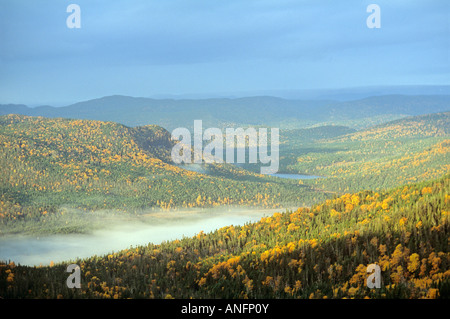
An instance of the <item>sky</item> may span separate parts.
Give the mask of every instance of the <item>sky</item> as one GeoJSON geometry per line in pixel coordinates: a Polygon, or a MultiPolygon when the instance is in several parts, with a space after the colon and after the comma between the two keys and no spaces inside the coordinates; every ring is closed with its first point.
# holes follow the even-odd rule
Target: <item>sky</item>
{"type": "Polygon", "coordinates": [[[109,95],[124,95],[144,97],[163,95],[203,94],[208,95],[278,90],[326,89],[384,85],[450,85],[450,1],[446,0],[382,0],[348,0],[344,1],[326,0],[131,0],[106,1],[102,0],[50,0],[42,1],[0,0],[0,103],[58,106],[109,95]],[[66,22],[70,14],[65,11],[70,4],[78,4],[81,10],[81,28],[68,28],[66,22]],[[366,10],[368,5],[373,3],[380,7],[381,28],[368,28],[366,21],[370,14],[366,10]]]}

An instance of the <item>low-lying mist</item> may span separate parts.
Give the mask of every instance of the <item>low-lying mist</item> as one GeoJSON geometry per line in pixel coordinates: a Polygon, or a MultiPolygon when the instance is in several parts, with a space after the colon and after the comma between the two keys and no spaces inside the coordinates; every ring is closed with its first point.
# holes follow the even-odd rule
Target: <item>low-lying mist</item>
{"type": "MultiPolygon", "coordinates": [[[[7,261],[13,261],[17,264],[26,265],[48,265],[51,261],[55,263],[89,257],[95,255],[102,255],[140,245],[146,245],[150,243],[158,244],[164,241],[179,239],[193,236],[201,231],[208,232],[230,225],[242,225],[248,222],[258,221],[261,217],[273,214],[281,209],[218,208],[175,211],[151,212],[134,215],[126,215],[115,212],[109,212],[83,213],[83,224],[93,226],[87,233],[75,234],[61,234],[44,236],[38,235],[33,236],[11,235],[0,237],[0,260],[7,261]]],[[[75,219],[79,221],[81,212],[67,210],[65,216],[68,220],[75,219]]]]}

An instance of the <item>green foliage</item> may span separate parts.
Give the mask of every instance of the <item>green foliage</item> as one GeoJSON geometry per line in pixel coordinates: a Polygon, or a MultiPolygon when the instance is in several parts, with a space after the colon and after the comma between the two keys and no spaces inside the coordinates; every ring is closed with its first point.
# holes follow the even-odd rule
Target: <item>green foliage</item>
{"type": "Polygon", "coordinates": [[[48,222],[50,215],[60,216],[62,206],[88,211],[107,209],[135,213],[150,209],[171,209],[197,207],[212,207],[222,205],[242,205],[272,208],[302,202],[308,203],[325,198],[325,194],[316,192],[309,187],[300,185],[295,181],[278,179],[249,172],[230,165],[210,165],[208,175],[183,169],[170,163],[170,154],[173,143],[168,132],[158,126],[150,126],[131,128],[115,123],[84,120],[52,119],[14,115],[0,116],[0,163],[2,170],[0,177],[0,230],[2,234],[37,229],[34,224],[48,222]]]}
{"type": "Polygon", "coordinates": [[[334,198],[312,207],[278,213],[257,222],[238,227],[228,226],[207,234],[201,232],[195,236],[156,245],[139,246],[108,255],[72,261],[82,268],[82,289],[67,289],[66,283],[65,263],[44,267],[27,267],[12,264],[0,264],[0,296],[7,298],[164,298],[168,295],[178,298],[418,298],[442,298],[448,295],[450,256],[448,249],[448,233],[450,226],[450,175],[438,180],[410,185],[383,192],[365,191],[334,198]],[[382,286],[379,290],[366,288],[367,266],[373,263],[379,264],[382,274],[382,286]]]}
{"type": "Polygon", "coordinates": [[[339,193],[364,189],[387,189],[401,184],[416,182],[439,177],[449,170],[450,137],[450,112],[406,118],[391,122],[365,130],[332,138],[327,138],[309,143],[293,138],[280,150],[284,155],[280,165],[280,170],[295,173],[324,176],[324,179],[306,181],[306,183],[318,188],[339,193]]]}

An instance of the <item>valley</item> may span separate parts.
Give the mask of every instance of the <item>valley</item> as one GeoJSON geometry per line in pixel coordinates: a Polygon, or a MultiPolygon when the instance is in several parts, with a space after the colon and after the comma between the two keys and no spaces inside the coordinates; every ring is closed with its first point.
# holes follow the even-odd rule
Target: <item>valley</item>
{"type": "MultiPolygon", "coordinates": [[[[351,119],[297,128],[280,127],[280,172],[269,175],[260,174],[259,164],[172,163],[171,151],[176,142],[164,127],[148,123],[142,126],[129,126],[109,121],[46,117],[11,114],[0,116],[0,162],[2,169],[0,182],[0,296],[8,298],[187,298],[223,297],[230,298],[429,298],[449,295],[447,242],[449,202],[450,112],[442,112],[409,116],[362,127],[351,119]],[[69,262],[79,264],[83,274],[83,289],[74,291],[57,284],[65,275],[63,267],[69,262]],[[384,288],[375,292],[365,288],[362,273],[366,265],[374,262],[382,266],[384,288]]],[[[247,140],[244,145],[236,145],[236,151],[249,145],[247,140]]]]}
{"type": "Polygon", "coordinates": [[[78,221],[65,219],[65,209],[83,210],[88,216],[92,211],[109,210],[137,216],[148,210],[173,210],[200,207],[232,206],[263,208],[291,207],[299,202],[309,205],[316,200],[327,198],[327,194],[316,191],[293,180],[281,179],[250,172],[230,164],[208,164],[206,174],[184,169],[171,163],[169,155],[171,148],[170,134],[162,128],[153,126],[131,128],[115,123],[86,120],[52,119],[14,115],[0,117],[0,144],[3,150],[0,154],[0,162],[5,173],[0,176],[1,198],[1,218],[0,231],[2,235],[18,233],[60,233],[83,232],[83,217],[78,221]]]}

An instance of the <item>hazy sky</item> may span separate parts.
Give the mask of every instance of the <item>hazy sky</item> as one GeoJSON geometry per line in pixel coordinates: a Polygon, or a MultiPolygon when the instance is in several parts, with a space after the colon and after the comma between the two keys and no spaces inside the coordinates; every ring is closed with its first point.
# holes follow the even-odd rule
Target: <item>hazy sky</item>
{"type": "Polygon", "coordinates": [[[52,0],[40,1],[0,0],[0,103],[50,104],[55,105],[115,94],[138,96],[151,96],[159,94],[215,93],[294,89],[335,88],[376,85],[433,84],[450,84],[449,37],[450,1],[424,0],[411,1],[319,0],[304,1],[298,0],[128,0],[52,0]],[[381,9],[381,29],[369,29],[366,24],[367,5],[377,3],[381,9]],[[67,6],[73,3],[81,7],[81,29],[70,29],[66,26],[67,6]]]}

